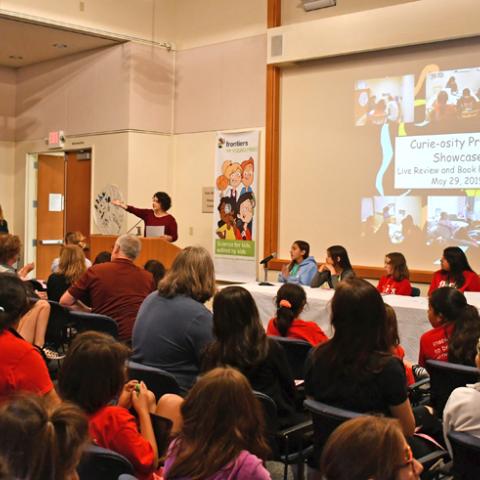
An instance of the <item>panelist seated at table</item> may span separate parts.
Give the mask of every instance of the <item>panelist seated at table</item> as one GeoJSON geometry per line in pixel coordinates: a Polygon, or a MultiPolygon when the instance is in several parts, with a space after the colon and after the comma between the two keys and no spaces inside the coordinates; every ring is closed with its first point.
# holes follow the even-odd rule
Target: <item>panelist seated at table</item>
{"type": "Polygon", "coordinates": [[[294,283],[309,286],[317,270],[317,264],[313,256],[309,256],[310,248],[309,244],[305,241],[301,240],[297,240],[292,245],[290,250],[291,262],[283,267],[281,272],[278,277],[278,281],[282,283],[294,283]]]}
{"type": "Polygon", "coordinates": [[[435,272],[428,292],[429,297],[437,288],[448,286],[455,288],[463,292],[480,292],[480,278],[472,269],[463,250],[459,247],[446,247],[441,258],[441,269],[435,272]]]}
{"type": "Polygon", "coordinates": [[[412,287],[409,280],[409,272],[404,255],[398,252],[393,252],[385,255],[385,263],[384,263],[386,274],[380,278],[377,289],[381,294],[388,295],[400,295],[411,296],[412,292],[412,287]]]}
{"type": "Polygon", "coordinates": [[[429,299],[428,319],[433,328],[422,335],[420,341],[419,364],[423,367],[428,359],[475,366],[476,344],[480,336],[480,317],[477,308],[468,304],[464,294],[458,290],[450,287],[441,287],[433,292],[429,299]]]}
{"type": "Polygon", "coordinates": [[[327,254],[325,263],[321,265],[312,280],[310,286],[314,288],[320,287],[326,282],[330,288],[336,288],[339,282],[348,278],[354,277],[355,273],[351,265],[347,251],[343,246],[337,245],[332,245],[327,250],[327,254]]]}
{"type": "Polygon", "coordinates": [[[328,340],[328,338],[321,328],[313,321],[306,321],[299,318],[307,303],[305,290],[299,285],[293,284],[285,284],[280,287],[275,300],[276,304],[276,317],[270,320],[267,329],[267,335],[272,336],[280,336],[295,339],[303,340],[315,346],[328,340]]]}
{"type": "Polygon", "coordinates": [[[152,209],[143,209],[134,207],[119,200],[112,200],[112,204],[119,207],[136,216],[142,219],[145,223],[144,236],[157,236],[162,239],[171,242],[178,240],[177,223],[174,217],[168,213],[167,213],[171,206],[171,198],[166,192],[156,192],[152,198],[152,209]],[[164,227],[164,231],[163,235],[150,234],[149,227],[164,227]]]}

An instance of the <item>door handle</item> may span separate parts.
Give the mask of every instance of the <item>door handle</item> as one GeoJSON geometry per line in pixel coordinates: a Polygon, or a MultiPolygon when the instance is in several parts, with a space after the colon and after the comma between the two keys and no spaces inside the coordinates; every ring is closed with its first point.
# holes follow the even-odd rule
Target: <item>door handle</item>
{"type": "Polygon", "coordinates": [[[63,239],[47,239],[43,240],[39,240],[39,243],[42,245],[63,245],[63,239]]]}

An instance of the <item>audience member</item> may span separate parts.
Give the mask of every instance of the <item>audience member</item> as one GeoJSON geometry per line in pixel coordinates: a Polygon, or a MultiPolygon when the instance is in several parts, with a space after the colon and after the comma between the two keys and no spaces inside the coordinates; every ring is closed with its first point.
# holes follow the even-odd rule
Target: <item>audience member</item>
{"type": "Polygon", "coordinates": [[[282,347],[272,339],[267,337],[260,320],[258,311],[252,295],[244,287],[232,286],[223,289],[216,294],[213,301],[213,331],[216,339],[207,347],[202,364],[203,370],[207,371],[218,366],[231,366],[238,369],[246,376],[254,390],[264,393],[271,397],[276,404],[281,426],[293,424],[296,418],[295,409],[295,386],[286,355],[282,347]]]}
{"type": "Polygon", "coordinates": [[[407,385],[411,385],[415,383],[415,379],[411,363],[404,360],[405,351],[400,344],[400,340],[398,332],[398,324],[395,310],[389,305],[385,303],[387,328],[387,336],[390,353],[400,359],[403,363],[405,368],[407,383],[407,385]]]}
{"type": "MultiPolygon", "coordinates": [[[[451,394],[444,409],[443,416],[443,425],[445,440],[451,455],[452,454],[451,447],[447,436],[448,432],[455,431],[464,432],[474,436],[480,439],[480,382],[473,384],[469,384],[463,387],[456,388],[451,394]]],[[[480,339],[477,343],[475,361],[476,367],[480,369],[480,339]]]]}
{"type": "Polygon", "coordinates": [[[280,287],[275,300],[277,310],[276,317],[270,320],[267,329],[267,335],[285,337],[303,340],[308,342],[315,346],[329,339],[320,327],[314,321],[305,321],[298,318],[303,311],[307,303],[305,291],[300,285],[292,284],[285,284],[280,287]]]}
{"type": "Polygon", "coordinates": [[[47,281],[47,292],[49,300],[52,300],[58,302],[65,291],[84,274],[86,270],[84,251],[76,245],[65,245],[61,250],[59,262],[58,266],[55,272],[50,275],[47,281]]]}
{"type": "MultiPolygon", "coordinates": [[[[71,245],[76,245],[84,251],[87,247],[85,242],[86,238],[82,233],[78,231],[72,232],[67,232],[65,236],[64,242],[64,246],[71,245]]],[[[60,257],[56,257],[52,262],[51,268],[51,272],[54,273],[58,268],[60,260],[60,257]]],[[[92,265],[91,261],[85,257],[85,267],[88,268],[92,265]]]]}
{"type": "Polygon", "coordinates": [[[465,254],[461,248],[456,247],[448,247],[444,249],[441,259],[441,270],[435,271],[428,293],[429,297],[436,288],[446,287],[453,287],[463,292],[467,291],[480,292],[480,280],[478,275],[471,268],[465,254]]]}
{"type": "Polygon", "coordinates": [[[421,336],[420,343],[419,364],[423,366],[428,359],[452,362],[471,366],[475,365],[476,344],[480,335],[480,319],[478,311],[474,306],[468,304],[463,292],[450,287],[441,287],[433,292],[429,299],[428,318],[433,328],[421,336]]]}
{"type": "Polygon", "coordinates": [[[308,366],[305,381],[305,390],[308,395],[321,402],[359,412],[371,412],[380,413],[397,418],[401,424],[405,435],[410,436],[414,434],[415,424],[413,412],[408,399],[405,370],[401,361],[390,353],[385,307],[379,292],[368,282],[355,278],[349,278],[338,285],[331,303],[331,321],[334,331],[333,337],[327,342],[318,346],[308,366]]]}
{"type": "Polygon", "coordinates": [[[95,444],[115,451],[126,457],[132,464],[138,477],[142,479],[151,479],[157,467],[158,458],[157,445],[150,417],[150,413],[161,412],[161,404],[156,405],[155,398],[143,382],[133,380],[126,382],[125,363],[131,351],[128,347],[109,336],[98,332],[85,332],[75,338],[62,365],[59,377],[59,391],[62,398],[79,406],[88,414],[90,436],[95,444]],[[131,407],[135,410],[139,427],[130,411],[131,407]],[[117,404],[112,403],[118,398],[117,404]]]}
{"type": "Polygon", "coordinates": [[[264,436],[263,414],[247,380],[240,372],[231,368],[216,368],[200,378],[189,393],[181,408],[183,419],[183,427],[177,439],[171,444],[165,463],[164,478],[168,480],[178,479],[189,480],[218,479],[257,480],[266,480],[272,478],[262,464],[269,452],[264,436]]]}
{"type": "Polygon", "coordinates": [[[213,261],[205,248],[192,246],[182,250],[174,261],[172,266],[158,286],[158,290],[147,297],[139,310],[133,333],[133,360],[143,364],[163,369],[173,374],[184,391],[188,390],[195,381],[200,369],[200,356],[203,349],[213,338],[211,313],[203,304],[211,298],[215,291],[215,281],[213,261]]]}
{"type": "Polygon", "coordinates": [[[12,479],[44,480],[71,480],[78,479],[76,468],[80,460],[82,452],[88,441],[88,426],[86,417],[77,407],[67,404],[62,404],[52,409],[47,406],[42,398],[31,395],[27,397],[20,397],[4,404],[0,408],[0,456],[6,461],[8,470],[12,479]]]}
{"type": "Polygon", "coordinates": [[[412,288],[409,279],[409,272],[404,255],[398,252],[393,252],[385,255],[385,267],[386,275],[381,277],[377,286],[377,290],[382,294],[391,295],[389,294],[410,296],[412,293],[412,288]]]}
{"type": "Polygon", "coordinates": [[[149,271],[152,275],[154,279],[154,282],[157,287],[160,281],[165,275],[166,269],[165,271],[165,266],[160,262],[154,259],[150,259],[145,263],[144,268],[145,270],[149,271]]]}
{"type": "Polygon", "coordinates": [[[59,359],[64,357],[53,350],[45,348],[45,337],[51,309],[49,304],[46,300],[40,299],[33,287],[26,277],[34,268],[33,262],[16,271],[13,266],[19,260],[21,243],[19,237],[15,235],[5,234],[7,235],[0,235],[0,273],[4,272],[16,275],[24,282],[31,303],[30,308],[22,317],[16,329],[21,336],[27,341],[43,349],[45,356],[50,359],[59,359]]]}
{"type": "Polygon", "coordinates": [[[139,307],[147,295],[154,290],[153,278],[151,274],[133,263],[140,253],[141,245],[140,241],[135,235],[121,235],[116,241],[111,255],[112,261],[107,263],[99,264],[91,267],[64,293],[60,300],[61,305],[72,306],[79,300],[84,303],[90,303],[93,313],[103,314],[112,318],[117,322],[119,329],[119,338],[124,341],[130,341],[135,320],[139,307]]]}
{"type": "Polygon", "coordinates": [[[381,417],[363,416],[345,422],[336,429],[329,438],[323,450],[321,460],[321,471],[323,480],[364,480],[368,479],[383,480],[419,480],[423,469],[422,465],[413,458],[412,451],[406,441],[398,421],[381,417]]]}
{"type": "Polygon", "coordinates": [[[101,264],[102,263],[106,263],[111,261],[111,252],[105,251],[100,251],[102,252],[98,253],[94,260],[93,265],[101,264]]]}
{"type": "Polygon", "coordinates": [[[336,288],[339,282],[348,278],[355,276],[355,274],[351,265],[347,251],[343,246],[337,245],[333,245],[327,249],[326,262],[320,266],[318,271],[312,280],[311,285],[313,287],[319,287],[327,281],[329,288],[336,288]]]}
{"type": "Polygon", "coordinates": [[[44,361],[38,349],[22,338],[16,330],[22,317],[29,308],[29,302],[24,283],[17,276],[6,273],[0,273],[0,399],[2,400],[18,392],[29,392],[41,395],[45,395],[49,402],[53,403],[59,401],[44,361]]]}
{"type": "Polygon", "coordinates": [[[0,204],[0,234],[8,234],[9,232],[8,228],[8,224],[4,217],[3,210],[0,204]]]}
{"type": "Polygon", "coordinates": [[[309,244],[307,242],[300,240],[296,240],[292,245],[290,250],[291,262],[283,267],[281,272],[278,277],[278,281],[284,283],[294,283],[309,286],[314,275],[317,270],[317,265],[313,256],[309,256],[310,248],[309,244]]]}

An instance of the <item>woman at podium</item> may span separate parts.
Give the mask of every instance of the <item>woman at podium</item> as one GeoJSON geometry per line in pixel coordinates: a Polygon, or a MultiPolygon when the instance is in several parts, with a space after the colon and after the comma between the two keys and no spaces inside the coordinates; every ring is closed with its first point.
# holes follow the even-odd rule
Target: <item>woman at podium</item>
{"type": "Polygon", "coordinates": [[[166,192],[158,192],[153,195],[151,209],[143,209],[134,207],[119,200],[112,200],[112,204],[121,208],[143,220],[145,225],[144,236],[154,236],[172,242],[176,241],[178,237],[177,230],[177,224],[175,219],[171,214],[167,213],[171,206],[171,198],[166,192]],[[160,230],[154,227],[163,227],[163,233],[157,234],[160,230]]]}

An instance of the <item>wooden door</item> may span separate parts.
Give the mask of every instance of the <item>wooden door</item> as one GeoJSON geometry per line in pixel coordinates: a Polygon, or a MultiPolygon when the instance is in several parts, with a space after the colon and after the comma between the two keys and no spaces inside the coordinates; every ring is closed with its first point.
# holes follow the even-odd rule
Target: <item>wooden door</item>
{"type": "Polygon", "coordinates": [[[37,248],[35,277],[41,279],[47,279],[51,271],[51,264],[54,258],[58,257],[64,236],[64,222],[65,218],[64,211],[65,179],[65,160],[64,156],[45,155],[38,155],[38,162],[37,219],[37,248]]]}
{"type": "MultiPolygon", "coordinates": [[[[80,151],[66,152],[66,182],[65,205],[65,232],[81,231],[85,236],[88,246],[90,242],[91,194],[91,150],[86,151],[80,151]]],[[[88,257],[88,251],[86,253],[88,257]]]]}

